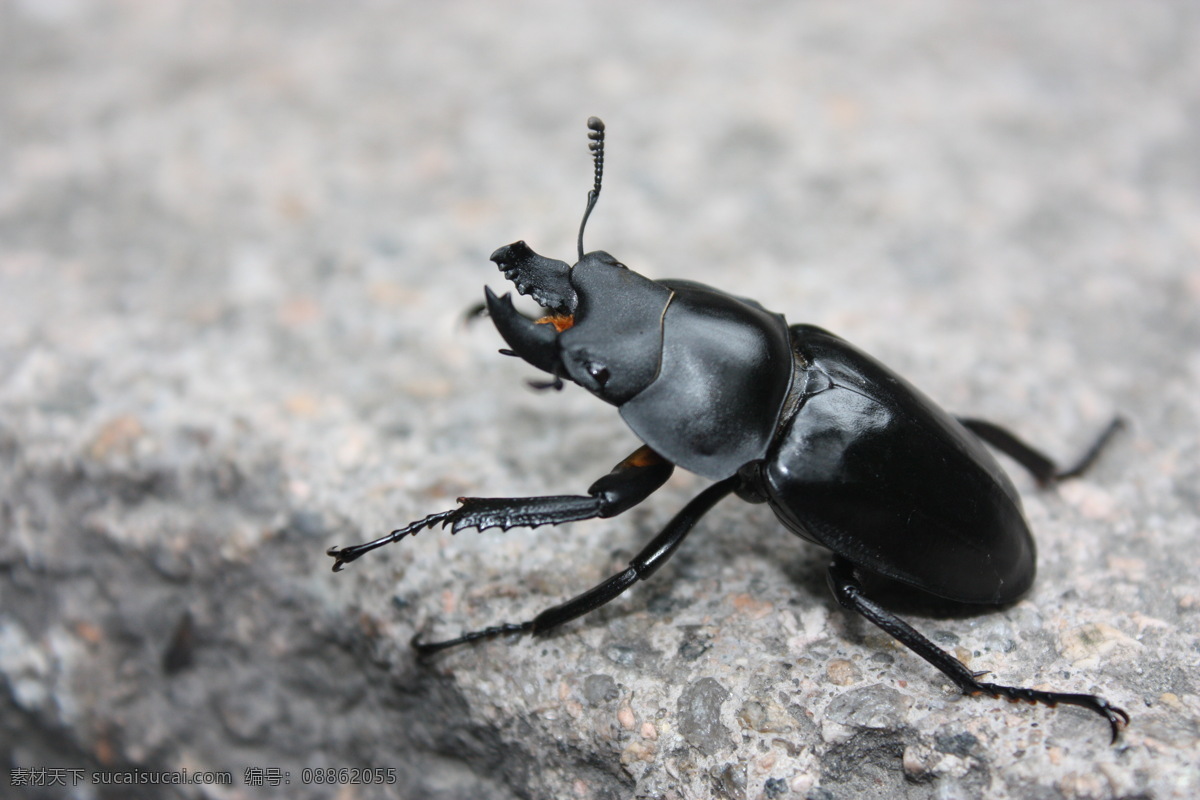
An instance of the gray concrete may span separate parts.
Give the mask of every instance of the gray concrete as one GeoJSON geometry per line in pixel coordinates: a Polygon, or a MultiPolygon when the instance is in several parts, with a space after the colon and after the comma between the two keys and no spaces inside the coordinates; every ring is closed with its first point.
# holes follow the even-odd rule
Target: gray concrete
{"type": "Polygon", "coordinates": [[[129,3],[12,0],[0,6],[0,781],[34,765],[84,770],[75,789],[0,789],[4,797],[1183,798],[1199,795],[1200,511],[1200,24],[1194,3],[714,3],[129,3]],[[1004,422],[1065,460],[1119,411],[1133,423],[1089,477],[1044,494],[1016,473],[1040,547],[1040,577],[1030,596],[1004,612],[964,617],[909,613],[938,642],[1002,682],[1105,694],[1134,718],[1117,747],[1094,715],[957,697],[927,665],[835,606],[824,586],[823,554],[786,533],[764,508],[723,502],[652,582],[546,640],[495,641],[417,666],[406,643],[418,628],[437,636],[534,614],[616,571],[704,482],[685,474],[624,517],[548,530],[422,535],[331,575],[325,548],[358,541],[472,495],[579,492],[637,444],[612,410],[578,390],[538,394],[523,387],[531,368],[500,356],[491,326],[459,324],[485,283],[504,285],[486,255],[520,237],[543,253],[569,258],[590,175],[582,122],[600,114],[610,130],[607,185],[587,238],[650,276],[695,278],[759,298],[794,321],[821,323],[874,352],[952,409],[1004,422]],[[99,787],[90,781],[103,770],[230,770],[233,787],[99,787]],[[303,768],[392,767],[394,784],[332,789],[303,768]],[[289,786],[247,786],[247,767],[287,770],[289,786]]]}

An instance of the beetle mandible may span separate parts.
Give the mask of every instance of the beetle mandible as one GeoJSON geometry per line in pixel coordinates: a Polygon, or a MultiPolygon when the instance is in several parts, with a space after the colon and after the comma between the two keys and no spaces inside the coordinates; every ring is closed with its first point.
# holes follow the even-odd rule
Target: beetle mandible
{"type": "Polygon", "coordinates": [[[551,380],[534,386],[561,388],[565,378],[614,406],[644,444],[589,487],[587,494],[525,498],[460,498],[458,507],[427,516],[374,541],[329,551],[336,571],[367,552],[436,525],[459,530],[553,525],[622,513],[660,489],[677,465],[714,482],[690,501],[621,573],[526,622],[500,624],[437,642],[411,641],[421,654],[507,634],[546,633],[609,602],[662,566],[704,514],[730,493],[752,503],[768,503],[788,530],[833,552],[827,581],[839,604],[867,619],[941,671],[966,694],[1089,709],[1109,721],[1114,742],[1130,716],[1101,697],[991,684],[864,593],[859,575],[873,575],[957,604],[994,607],[1012,603],[1029,589],[1035,576],[1035,548],[1018,493],[985,444],[1011,456],[1044,487],[1084,473],[1122,423],[1115,419],[1074,467],[1060,470],[1053,461],[994,423],[951,416],[894,372],[837,336],[813,325],[794,325],[755,302],[689,280],[651,280],[631,270],[604,251],[583,252],[583,230],[601,192],[605,124],[594,116],[587,121],[595,179],[580,226],[577,264],[542,257],[521,241],[499,248],[490,256],[510,282],[547,312],[533,320],[515,310],[510,293],[499,297],[485,287],[486,309],[510,349],[503,350],[550,374],[551,380]]]}

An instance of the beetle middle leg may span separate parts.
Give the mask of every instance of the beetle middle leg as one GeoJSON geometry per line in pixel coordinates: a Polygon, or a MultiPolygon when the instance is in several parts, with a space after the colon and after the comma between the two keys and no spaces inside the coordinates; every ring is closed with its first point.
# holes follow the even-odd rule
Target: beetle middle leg
{"type": "Polygon", "coordinates": [[[523,498],[460,498],[458,508],[432,514],[373,541],[342,548],[330,547],[326,553],[335,559],[332,571],[340,571],[345,564],[355,560],[368,552],[439,524],[443,527],[450,526],[453,533],[469,528],[483,530],[488,528],[535,527],[616,515],[639,503],[663,485],[675,467],[647,446],[641,446],[588,488],[588,496],[570,495],[523,498]]]}
{"type": "Polygon", "coordinates": [[[1073,705],[1090,710],[1102,716],[1109,722],[1114,744],[1120,731],[1129,721],[1129,714],[1096,695],[1053,692],[981,682],[977,679],[985,674],[973,672],[947,652],[943,650],[903,620],[868,598],[854,574],[854,566],[841,556],[835,556],[827,572],[829,585],[839,603],[844,607],[858,613],[931,664],[949,678],[966,694],[973,696],[983,694],[996,698],[1002,697],[1014,702],[1040,703],[1053,707],[1059,704],[1073,705]]]}
{"type": "Polygon", "coordinates": [[[1024,442],[1014,434],[999,425],[981,419],[959,418],[959,422],[983,441],[1012,458],[1033,475],[1040,486],[1047,487],[1060,481],[1079,477],[1091,467],[1115,434],[1125,426],[1124,418],[1116,416],[1073,466],[1061,470],[1052,459],[1024,442]]]}
{"type": "Polygon", "coordinates": [[[438,642],[421,642],[419,632],[411,641],[411,645],[424,656],[451,647],[483,639],[518,633],[543,634],[594,610],[616,598],[638,581],[646,579],[667,561],[702,516],[736,488],[739,478],[734,476],[711,485],[690,501],[667,525],[630,563],[627,569],[566,602],[542,612],[529,621],[518,623],[506,623],[464,633],[458,637],[438,642]]]}

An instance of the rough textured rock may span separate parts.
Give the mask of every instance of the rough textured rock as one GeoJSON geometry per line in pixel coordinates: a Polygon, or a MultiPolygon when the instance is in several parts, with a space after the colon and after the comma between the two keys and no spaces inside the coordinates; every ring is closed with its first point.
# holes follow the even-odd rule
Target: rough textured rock
{"type": "Polygon", "coordinates": [[[1200,272],[1200,21],[1191,2],[810,4],[174,3],[13,0],[0,8],[0,795],[21,797],[658,798],[1182,798],[1200,795],[1198,653],[1200,649],[1200,272]],[[590,177],[582,122],[592,113],[610,126],[606,188],[587,238],[650,276],[695,278],[759,298],[791,319],[824,325],[878,355],[952,409],[998,420],[1067,459],[1119,410],[1133,424],[1088,478],[1042,494],[1016,473],[1040,545],[1040,574],[1033,593],[1009,609],[976,617],[906,609],[914,624],[996,681],[1102,693],[1134,717],[1117,747],[1094,715],[957,697],[925,663],[838,609],[824,586],[824,555],[787,534],[764,508],[722,502],[665,568],[619,601],[544,640],[495,641],[418,664],[406,644],[418,629],[436,636],[537,613],[618,570],[703,483],[680,473],[652,500],[614,520],[502,534],[426,532],[331,575],[325,548],[362,540],[472,495],[578,492],[637,445],[614,412],[579,391],[536,394],[522,386],[531,369],[495,355],[495,331],[459,321],[484,284],[503,285],[486,255],[520,237],[545,254],[569,258],[590,177]],[[229,770],[232,786],[97,785],[100,774],[229,770]],[[391,768],[393,783],[336,788],[314,769],[391,768]],[[35,767],[81,770],[76,788],[9,786],[35,767]]]}

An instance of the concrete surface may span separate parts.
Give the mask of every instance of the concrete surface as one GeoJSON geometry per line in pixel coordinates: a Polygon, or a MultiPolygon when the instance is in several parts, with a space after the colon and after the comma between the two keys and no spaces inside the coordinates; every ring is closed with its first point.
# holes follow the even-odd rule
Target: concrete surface
{"type": "Polygon", "coordinates": [[[0,6],[0,750],[4,797],[595,798],[1189,798],[1199,795],[1200,527],[1200,20],[1194,3],[714,3],[157,3],[9,0],[0,6]],[[613,411],[579,390],[537,394],[523,386],[533,369],[498,355],[491,325],[462,326],[460,313],[502,282],[487,254],[521,237],[541,253],[568,258],[590,178],[582,123],[592,113],[609,123],[607,185],[586,239],[650,276],[695,278],[756,297],[795,320],[828,326],[885,360],[953,410],[998,420],[1066,460],[1119,411],[1133,423],[1088,478],[1042,494],[1015,473],[1040,544],[1040,577],[1030,596],[1003,612],[971,616],[905,612],[917,627],[997,681],[1103,694],[1133,717],[1116,747],[1094,715],[957,697],[926,664],[838,609],[824,587],[824,554],[786,533],[764,508],[723,502],[652,582],[546,640],[494,641],[417,665],[406,643],[416,629],[439,635],[532,615],[617,571],[704,482],[680,473],[651,501],[617,519],[532,531],[420,535],[331,575],[325,552],[452,505],[456,496],[579,492],[637,444],[613,411]],[[177,770],[231,772],[231,786],[104,785],[99,779],[177,770]],[[76,786],[11,786],[58,775],[76,786]],[[393,769],[376,777],[310,769],[393,769]]]}

